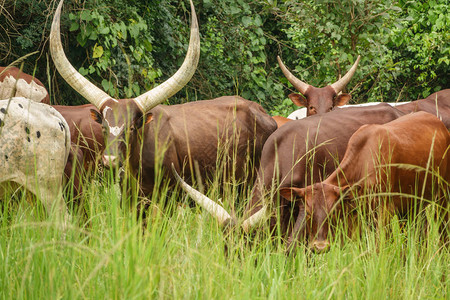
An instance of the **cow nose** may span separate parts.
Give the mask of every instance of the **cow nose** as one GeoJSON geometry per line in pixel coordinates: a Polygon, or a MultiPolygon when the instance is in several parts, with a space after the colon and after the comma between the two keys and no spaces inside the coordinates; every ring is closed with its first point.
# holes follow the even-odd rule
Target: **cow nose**
{"type": "Polygon", "coordinates": [[[330,247],[330,243],[326,240],[322,241],[314,241],[312,246],[313,250],[317,253],[324,253],[328,251],[330,247]]]}
{"type": "Polygon", "coordinates": [[[117,162],[117,158],[116,156],[108,155],[103,155],[102,159],[104,166],[111,168],[113,168],[115,167],[117,162]]]}

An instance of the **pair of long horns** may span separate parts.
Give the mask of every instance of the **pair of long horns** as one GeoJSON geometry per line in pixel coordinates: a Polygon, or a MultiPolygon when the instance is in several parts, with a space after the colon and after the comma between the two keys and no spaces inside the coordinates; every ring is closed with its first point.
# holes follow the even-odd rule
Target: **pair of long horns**
{"type": "MultiPolygon", "coordinates": [[[[302,81],[293,75],[287,68],[284,64],[279,56],[277,56],[278,63],[283,73],[288,80],[300,93],[305,94],[310,85],[302,81]]],[[[336,82],[330,85],[337,94],[342,91],[349,82],[353,76],[360,60],[360,56],[358,55],[357,59],[354,64],[346,74],[340,79],[336,82]]]]}
{"type": "MultiPolygon", "coordinates": [[[[175,169],[174,165],[172,163],[172,171],[177,181],[184,191],[201,207],[206,210],[214,217],[218,220],[220,226],[223,227],[227,226],[229,224],[237,224],[236,220],[220,205],[205,195],[201,193],[197,190],[193,188],[182,179],[179,175],[175,169]]],[[[245,232],[249,232],[253,228],[259,224],[264,220],[267,213],[267,207],[265,204],[261,209],[251,216],[242,222],[242,227],[245,232]]]]}
{"type": "MultiPolygon", "coordinates": [[[[191,10],[191,28],[189,48],[184,61],[182,65],[176,73],[170,78],[158,86],[134,99],[144,113],[172,96],[180,90],[187,84],[194,74],[199,60],[200,52],[200,41],[198,24],[194,6],[191,0],[190,0],[191,10]]],[[[70,85],[85,98],[99,109],[101,109],[103,105],[108,99],[112,99],[112,97],[83,77],[70,63],[64,53],[60,37],[60,18],[63,0],[61,0],[58,6],[54,16],[50,34],[50,51],[55,65],[60,74],[66,81],[70,85]]]]}

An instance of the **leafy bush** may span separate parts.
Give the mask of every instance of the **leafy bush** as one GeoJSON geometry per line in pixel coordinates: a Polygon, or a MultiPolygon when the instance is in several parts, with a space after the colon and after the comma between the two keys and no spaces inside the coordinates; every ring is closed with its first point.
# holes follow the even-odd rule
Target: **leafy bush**
{"type": "MultiPolygon", "coordinates": [[[[300,78],[315,86],[324,86],[335,81],[347,71],[358,55],[363,56],[357,71],[346,90],[353,95],[353,102],[412,100],[425,97],[435,91],[449,87],[450,16],[447,0],[437,0],[422,2],[387,0],[346,0],[338,2],[329,0],[284,1],[266,0],[251,1],[245,0],[195,0],[201,35],[201,57],[197,71],[188,86],[170,99],[170,103],[212,98],[224,95],[236,94],[261,103],[270,113],[286,115],[295,108],[285,96],[293,89],[282,74],[275,57],[281,55],[287,66],[300,78]]],[[[141,0],[97,0],[97,1],[65,3],[62,21],[62,36],[69,59],[78,70],[96,84],[115,97],[133,97],[153,87],[168,78],[179,68],[185,56],[189,40],[190,9],[187,1],[154,0],[150,2],[141,0]]],[[[31,73],[36,69],[36,76],[46,83],[50,82],[57,102],[76,104],[85,101],[57,76],[48,53],[48,35],[55,2],[48,0],[40,1],[16,0],[8,2],[0,13],[6,21],[0,31],[0,56],[4,65],[25,54],[39,49],[41,54],[25,66],[24,71],[31,73]]]]}

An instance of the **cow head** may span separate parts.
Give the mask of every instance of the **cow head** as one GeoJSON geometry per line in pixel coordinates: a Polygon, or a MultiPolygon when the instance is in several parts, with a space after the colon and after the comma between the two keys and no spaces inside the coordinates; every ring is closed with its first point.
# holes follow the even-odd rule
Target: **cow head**
{"type": "Polygon", "coordinates": [[[101,112],[91,109],[91,117],[102,126],[104,138],[108,143],[102,157],[102,161],[105,166],[112,167],[121,166],[124,158],[122,154],[127,153],[127,146],[131,140],[135,137],[142,126],[152,120],[152,113],[143,114],[142,110],[137,105],[134,99],[121,99],[117,100],[113,99],[108,99],[102,107],[101,112]]]}
{"type": "Polygon", "coordinates": [[[189,47],[184,62],[177,72],[170,78],[155,88],[133,99],[114,99],[82,76],[70,63],[65,55],[61,42],[60,35],[60,21],[61,9],[63,4],[63,0],[59,4],[55,13],[50,34],[50,49],[53,60],[56,67],[61,76],[78,92],[85,98],[99,109],[100,113],[94,111],[90,112],[94,120],[102,124],[105,136],[106,148],[103,154],[103,161],[106,166],[113,167],[118,166],[123,158],[124,152],[126,148],[126,139],[128,135],[134,133],[145,123],[151,120],[150,110],[170,97],[183,88],[189,81],[195,72],[198,62],[200,54],[200,47],[199,30],[195,11],[192,0],[190,0],[191,8],[191,33],[189,47]]]}
{"type": "Polygon", "coordinates": [[[303,106],[307,108],[307,116],[329,112],[337,106],[345,105],[351,99],[351,95],[341,92],[349,82],[354,74],[358,65],[360,59],[360,55],[346,75],[336,82],[323,88],[317,88],[302,81],[295,77],[286,67],[278,55],[277,59],[281,69],[286,77],[291,83],[301,94],[297,94],[293,93],[288,96],[297,106],[303,106]]]}
{"type": "Polygon", "coordinates": [[[321,253],[327,251],[329,248],[330,244],[328,240],[328,223],[329,217],[332,212],[339,204],[339,199],[341,192],[348,187],[342,189],[337,186],[324,183],[316,183],[316,184],[303,188],[289,187],[280,189],[280,195],[287,200],[299,202],[300,212],[296,223],[301,224],[293,234],[297,237],[306,229],[308,230],[307,234],[311,239],[309,246],[314,252],[321,253]]]}

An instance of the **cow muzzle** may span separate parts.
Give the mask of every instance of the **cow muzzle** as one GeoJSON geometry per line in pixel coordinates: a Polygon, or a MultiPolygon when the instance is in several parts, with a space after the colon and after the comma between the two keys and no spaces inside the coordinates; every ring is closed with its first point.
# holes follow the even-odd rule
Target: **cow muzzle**
{"type": "Polygon", "coordinates": [[[317,241],[317,240],[312,243],[311,250],[312,250],[316,253],[321,254],[319,253],[324,253],[328,252],[330,247],[330,243],[326,240],[322,241],[317,241]]]}

